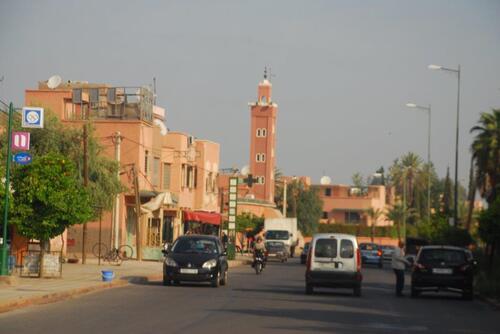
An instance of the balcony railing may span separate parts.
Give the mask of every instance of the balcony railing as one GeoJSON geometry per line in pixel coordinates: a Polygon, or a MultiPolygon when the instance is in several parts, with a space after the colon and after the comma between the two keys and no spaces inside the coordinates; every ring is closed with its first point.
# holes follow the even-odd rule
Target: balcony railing
{"type": "Polygon", "coordinates": [[[90,119],[99,120],[140,120],[148,122],[153,122],[153,94],[148,87],[91,87],[87,88],[72,88],[72,100],[65,104],[65,120],[86,120],[90,119]]]}

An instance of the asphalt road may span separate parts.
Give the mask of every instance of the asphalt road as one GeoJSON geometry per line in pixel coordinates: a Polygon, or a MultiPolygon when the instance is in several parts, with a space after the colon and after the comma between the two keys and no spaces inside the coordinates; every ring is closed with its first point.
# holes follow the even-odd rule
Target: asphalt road
{"type": "Polygon", "coordinates": [[[186,285],[175,287],[163,287],[159,281],[110,290],[59,303],[36,306],[0,315],[0,333],[16,334],[29,333],[91,333],[95,334],[128,333],[296,333],[302,332],[349,333],[500,333],[500,313],[479,301],[467,302],[454,295],[429,295],[418,299],[396,298],[393,294],[393,274],[389,269],[364,268],[363,296],[359,298],[353,297],[350,290],[319,290],[312,296],[304,294],[304,267],[294,259],[286,264],[275,263],[268,265],[262,275],[257,276],[249,266],[231,269],[228,286],[217,289],[201,285],[186,285]]]}

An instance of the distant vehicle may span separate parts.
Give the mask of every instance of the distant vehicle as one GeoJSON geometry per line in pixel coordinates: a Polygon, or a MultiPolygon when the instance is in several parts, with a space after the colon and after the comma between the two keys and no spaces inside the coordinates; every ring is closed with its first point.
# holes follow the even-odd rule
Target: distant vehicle
{"type": "Polygon", "coordinates": [[[264,222],[264,228],[266,232],[265,237],[267,241],[282,241],[289,250],[290,257],[294,257],[295,248],[298,242],[297,225],[297,218],[267,218],[264,222]]]}
{"type": "Polygon", "coordinates": [[[477,262],[473,260],[472,254],[469,250],[462,248],[450,246],[423,246],[420,250],[413,266],[411,284],[411,297],[417,297],[423,292],[432,291],[436,292],[441,291],[448,291],[457,292],[462,294],[463,299],[469,300],[473,300],[473,278],[475,269],[477,262]]]}
{"type": "Polygon", "coordinates": [[[300,256],[300,260],[301,264],[305,264],[306,262],[308,251],[310,246],[310,242],[308,242],[304,244],[304,248],[303,249],[300,256]]]}
{"type": "Polygon", "coordinates": [[[361,290],[362,279],[361,268],[361,256],[355,236],[346,234],[328,234],[316,234],[311,242],[308,254],[306,270],[305,276],[306,284],[305,290],[306,294],[312,294],[315,287],[344,288],[352,288],[355,296],[361,296],[361,290]]]}
{"type": "Polygon", "coordinates": [[[387,245],[381,245],[380,247],[382,251],[382,256],[384,261],[390,261],[392,260],[392,256],[394,252],[395,248],[395,246],[387,245]]]}
{"type": "Polygon", "coordinates": [[[364,264],[374,264],[378,265],[379,269],[383,267],[383,263],[382,250],[377,244],[371,243],[361,243],[359,246],[361,252],[362,262],[364,264]]]}
{"type": "Polygon", "coordinates": [[[284,243],[280,241],[266,241],[265,245],[267,250],[267,260],[271,260],[274,259],[278,260],[282,262],[286,262],[288,258],[288,250],[284,243]]]}
{"type": "Polygon", "coordinates": [[[212,287],[216,287],[227,284],[228,276],[228,269],[227,254],[223,247],[219,238],[214,236],[202,235],[188,235],[179,237],[173,244],[171,249],[161,251],[165,254],[163,269],[163,285],[178,284],[183,281],[196,282],[210,282],[212,287]]]}
{"type": "Polygon", "coordinates": [[[256,274],[259,275],[263,270],[265,266],[266,262],[266,257],[263,251],[255,251],[254,253],[254,257],[253,261],[252,266],[255,270],[256,274]]]}

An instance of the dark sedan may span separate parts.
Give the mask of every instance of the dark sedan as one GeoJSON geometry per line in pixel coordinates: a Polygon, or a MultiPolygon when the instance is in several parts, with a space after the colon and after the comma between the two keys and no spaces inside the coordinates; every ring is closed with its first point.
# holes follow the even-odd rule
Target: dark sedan
{"type": "Polygon", "coordinates": [[[469,300],[473,298],[473,279],[476,263],[473,259],[471,252],[463,248],[448,246],[424,246],[420,250],[416,258],[413,268],[411,286],[411,293],[412,297],[418,297],[422,292],[431,291],[449,291],[461,293],[463,298],[469,300]]]}
{"type": "Polygon", "coordinates": [[[216,287],[227,284],[228,266],[227,255],[219,238],[213,236],[199,235],[180,236],[174,243],[170,250],[164,251],[165,255],[163,270],[163,285],[178,284],[183,281],[190,282],[210,282],[212,287],[216,287]]]}

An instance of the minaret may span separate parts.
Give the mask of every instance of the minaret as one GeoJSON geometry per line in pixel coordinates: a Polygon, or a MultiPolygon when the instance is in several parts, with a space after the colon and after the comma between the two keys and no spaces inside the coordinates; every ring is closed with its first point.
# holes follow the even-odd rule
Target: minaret
{"type": "Polygon", "coordinates": [[[277,105],[272,102],[272,85],[267,78],[267,69],[264,70],[264,80],[258,84],[258,89],[257,102],[250,103],[251,114],[250,143],[250,173],[259,180],[253,187],[252,191],[256,199],[263,200],[274,204],[274,189],[275,185],[274,174],[276,154],[275,149],[277,105]]]}

